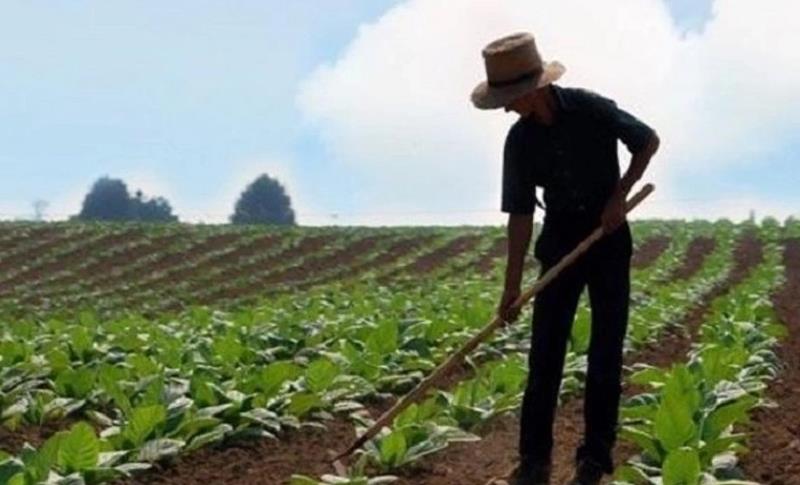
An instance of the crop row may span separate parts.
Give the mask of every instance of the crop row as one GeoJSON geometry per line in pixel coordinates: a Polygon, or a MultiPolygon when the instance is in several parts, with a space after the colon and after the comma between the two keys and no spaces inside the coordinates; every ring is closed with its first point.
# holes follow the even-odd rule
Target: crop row
{"type": "MultiPolygon", "coordinates": [[[[312,304],[302,313],[290,296],[277,297],[255,315],[252,309],[237,315],[234,323],[219,320],[219,314],[196,308],[181,321],[150,322],[131,317],[102,324],[88,313],[75,320],[19,321],[5,333],[1,349],[3,369],[3,414],[6,425],[24,422],[41,422],[75,412],[91,418],[98,429],[126,429],[133,417],[138,424],[145,412],[136,409],[161,405],[168,417],[174,403],[170,398],[192,400],[187,409],[197,413],[209,406],[224,406],[232,420],[207,415],[206,425],[213,420],[217,436],[229,438],[271,428],[240,415],[256,408],[276,414],[280,426],[295,424],[297,419],[342,409],[341,400],[352,406],[351,398],[367,398],[372,392],[401,391],[470,334],[490,314],[494,299],[485,292],[486,281],[468,279],[439,294],[443,285],[432,282],[412,293],[390,296],[386,290],[368,287],[350,292],[344,302],[335,290],[310,295],[312,304]],[[321,385],[317,374],[329,375],[342,366],[357,372],[350,376],[361,387],[350,395],[340,389],[332,397],[324,393],[333,383],[323,376],[321,385]],[[254,374],[279,381],[278,388],[291,381],[295,389],[281,397],[271,396],[254,374]],[[317,333],[312,322],[328,317],[317,333]],[[207,373],[214,380],[201,384],[199,375],[207,373]],[[340,319],[345,312],[352,320],[348,327],[340,319]],[[370,325],[377,313],[385,319],[370,325]],[[280,369],[288,370],[288,377],[282,379],[280,369]],[[291,359],[291,365],[282,364],[278,359],[291,359]],[[333,348],[338,357],[327,355],[333,348]],[[336,303],[327,308],[333,295],[336,303]],[[407,346],[413,350],[393,351],[407,346]],[[262,325],[273,322],[268,331],[262,325]],[[194,396],[193,389],[206,397],[194,396]],[[241,402],[249,394],[253,400],[241,402]]],[[[204,442],[192,434],[172,434],[160,425],[151,431],[162,439],[181,440],[189,449],[204,442]]],[[[143,442],[113,445],[141,458],[143,442]]],[[[100,441],[108,446],[108,432],[102,431],[100,441]]],[[[159,446],[176,442],[159,440],[159,446]]],[[[78,434],[88,437],[85,428],[78,434]]],[[[502,338],[494,346],[505,345],[502,338]]]]}

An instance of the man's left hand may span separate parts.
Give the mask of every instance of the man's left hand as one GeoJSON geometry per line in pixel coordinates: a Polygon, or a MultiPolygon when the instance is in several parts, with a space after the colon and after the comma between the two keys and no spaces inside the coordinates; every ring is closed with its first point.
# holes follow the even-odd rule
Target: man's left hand
{"type": "Polygon", "coordinates": [[[601,216],[602,226],[605,234],[609,234],[618,228],[626,220],[625,199],[623,190],[618,186],[607,203],[601,216]]]}

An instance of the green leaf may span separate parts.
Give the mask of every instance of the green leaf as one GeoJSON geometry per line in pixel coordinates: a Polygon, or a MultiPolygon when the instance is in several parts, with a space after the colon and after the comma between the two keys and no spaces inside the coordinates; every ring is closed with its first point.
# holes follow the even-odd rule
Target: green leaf
{"type": "Polygon", "coordinates": [[[288,408],[288,412],[293,415],[298,417],[302,417],[313,409],[317,408],[322,406],[323,402],[317,394],[311,393],[297,393],[292,395],[288,408]]]}
{"type": "Polygon", "coordinates": [[[628,379],[631,383],[641,385],[646,385],[654,387],[664,384],[666,382],[668,374],[664,370],[651,366],[645,368],[637,371],[630,375],[628,379]]]}
{"type": "Polygon", "coordinates": [[[748,411],[759,402],[757,397],[749,395],[745,395],[735,400],[722,404],[711,412],[704,421],[702,435],[704,440],[710,441],[720,436],[728,426],[738,422],[746,422],[748,419],[748,411]]]}
{"type": "Polygon", "coordinates": [[[623,426],[619,433],[620,437],[636,444],[652,457],[653,459],[660,460],[661,456],[658,446],[658,442],[653,436],[642,430],[631,426],[623,426]]]}
{"type": "Polygon", "coordinates": [[[9,457],[6,453],[5,458],[0,457],[0,484],[9,484],[13,483],[12,480],[18,480],[17,478],[25,468],[19,460],[9,457]]]}
{"type": "Polygon", "coordinates": [[[285,382],[295,379],[302,374],[302,369],[297,365],[288,361],[278,361],[268,365],[262,370],[258,380],[258,385],[260,389],[268,398],[274,396],[278,393],[285,382]]]}
{"type": "Polygon", "coordinates": [[[58,448],[58,457],[57,462],[61,470],[67,474],[75,472],[80,472],[95,467],[97,464],[100,451],[100,445],[93,428],[89,424],[81,422],[74,425],[66,436],[62,439],[58,448]]]}
{"type": "Polygon", "coordinates": [[[67,435],[68,431],[63,431],[53,435],[28,459],[26,459],[27,470],[33,481],[43,481],[47,479],[51,469],[55,466],[58,459],[61,443],[67,435]]]}
{"type": "Polygon", "coordinates": [[[655,415],[654,427],[655,435],[666,451],[671,451],[689,442],[695,436],[696,426],[693,420],[693,413],[699,405],[700,398],[690,374],[685,366],[676,366],[661,391],[661,401],[655,415]]]}
{"type": "Polygon", "coordinates": [[[98,379],[103,390],[123,412],[128,417],[132,411],[132,405],[128,397],[123,390],[120,384],[120,380],[124,377],[124,370],[110,366],[106,366],[101,369],[98,374],[98,379]]]}
{"type": "Polygon", "coordinates": [[[92,370],[84,367],[79,369],[67,369],[59,374],[55,381],[56,391],[61,395],[80,399],[84,399],[90,394],[94,387],[96,378],[96,373],[92,370]]]}
{"type": "Polygon", "coordinates": [[[244,347],[243,346],[235,334],[231,333],[214,341],[212,345],[212,351],[216,359],[226,365],[234,365],[238,363],[244,351],[244,347]]]}
{"type": "Polygon", "coordinates": [[[396,321],[388,320],[381,323],[366,340],[365,344],[368,351],[380,355],[388,355],[395,352],[398,348],[399,331],[396,321]]]}
{"type": "Polygon", "coordinates": [[[326,390],[331,386],[335,379],[340,373],[339,368],[331,361],[327,359],[320,359],[311,363],[306,370],[305,375],[305,379],[309,389],[316,393],[320,393],[326,390]]]}
{"type": "Polygon", "coordinates": [[[185,448],[186,451],[197,449],[212,443],[216,443],[221,441],[233,430],[232,426],[228,424],[221,424],[210,431],[197,435],[191,440],[185,448]]]}
{"type": "Polygon", "coordinates": [[[291,475],[290,485],[319,485],[321,482],[306,476],[302,475],[291,475]]]}
{"type": "Polygon", "coordinates": [[[88,361],[91,356],[91,352],[93,348],[93,341],[86,328],[79,326],[73,328],[69,337],[70,346],[73,352],[74,357],[81,360],[88,361]]]}
{"type": "Polygon", "coordinates": [[[174,439],[160,438],[151,440],[143,444],[139,451],[138,460],[145,462],[153,462],[161,460],[168,457],[173,457],[177,455],[185,445],[183,441],[174,439]]]}
{"type": "Polygon", "coordinates": [[[152,406],[139,407],[134,409],[129,421],[125,426],[122,433],[124,438],[129,442],[130,447],[137,448],[143,444],[156,429],[161,424],[166,420],[166,410],[163,405],[150,405],[152,406]]]}
{"type": "Polygon", "coordinates": [[[695,485],[699,484],[701,477],[701,470],[699,458],[696,450],[688,447],[684,447],[671,451],[668,455],[662,467],[663,481],[663,485],[695,485]]]}
{"type": "Polygon", "coordinates": [[[392,468],[401,464],[405,456],[407,449],[407,444],[402,429],[398,429],[393,431],[381,440],[379,445],[381,460],[382,464],[388,468],[392,468]]]}
{"type": "Polygon", "coordinates": [[[614,474],[614,483],[618,482],[622,482],[635,484],[650,483],[650,481],[647,474],[635,467],[629,465],[625,465],[618,468],[617,469],[614,474]]]}

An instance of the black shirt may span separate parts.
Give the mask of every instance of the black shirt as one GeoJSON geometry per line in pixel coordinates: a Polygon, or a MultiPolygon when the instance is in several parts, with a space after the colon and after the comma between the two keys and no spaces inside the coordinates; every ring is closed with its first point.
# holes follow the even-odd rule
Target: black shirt
{"type": "Polygon", "coordinates": [[[621,140],[632,153],[645,148],[653,133],[651,128],[629,113],[617,107],[614,101],[586,89],[561,87],[555,84],[551,86],[557,105],[554,124],[546,125],[536,122],[533,117],[521,117],[509,130],[504,149],[502,197],[501,210],[506,213],[532,214],[536,203],[535,186],[543,187],[544,193],[545,221],[576,220],[596,221],[619,180],[620,172],[617,150],[617,139],[621,140]]]}

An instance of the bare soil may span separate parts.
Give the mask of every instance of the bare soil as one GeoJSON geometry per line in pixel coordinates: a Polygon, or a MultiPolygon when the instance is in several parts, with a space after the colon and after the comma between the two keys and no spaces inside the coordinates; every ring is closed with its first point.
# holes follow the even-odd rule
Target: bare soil
{"type": "Polygon", "coordinates": [[[631,267],[634,269],[644,268],[652,264],[669,246],[671,239],[665,236],[655,236],[644,241],[633,254],[631,261],[631,267]]]}
{"type": "Polygon", "coordinates": [[[48,252],[61,245],[70,243],[87,237],[88,231],[83,230],[75,231],[70,231],[62,230],[60,231],[49,231],[35,236],[36,242],[30,245],[22,246],[22,241],[14,248],[8,249],[11,251],[23,247],[18,253],[7,256],[0,260],[0,272],[5,272],[13,268],[29,263],[41,255],[48,252]]]}
{"type": "Polygon", "coordinates": [[[135,275],[124,273],[117,278],[111,286],[130,285],[116,292],[120,296],[132,295],[141,290],[142,286],[149,287],[156,286],[161,282],[166,281],[168,273],[175,268],[195,262],[209,253],[215,252],[234,244],[244,236],[239,233],[223,233],[210,236],[182,251],[173,252],[162,256],[136,270],[135,275]]]}
{"type": "Polygon", "coordinates": [[[475,248],[480,242],[480,236],[472,234],[457,237],[438,248],[423,254],[411,262],[378,279],[384,283],[401,276],[417,276],[427,274],[445,265],[449,259],[458,256],[475,248]]]}
{"type": "Polygon", "coordinates": [[[784,259],[786,281],[781,290],[771,297],[778,316],[788,331],[788,337],[782,342],[778,351],[783,367],[781,374],[769,384],[767,396],[779,405],[776,409],[761,409],[755,412],[749,432],[752,433],[748,446],[752,451],[744,456],[741,464],[746,478],[770,485],[793,485],[800,484],[800,404],[800,239],[785,240],[784,259]]]}
{"type": "Polygon", "coordinates": [[[34,447],[38,447],[54,434],[60,431],[67,429],[77,421],[77,418],[68,418],[46,423],[42,425],[25,425],[14,431],[0,425],[0,450],[13,454],[17,454],[21,451],[24,444],[27,443],[34,447]]]}
{"type": "Polygon", "coordinates": [[[667,281],[670,282],[687,279],[693,276],[702,266],[707,256],[715,250],[716,246],[716,240],[710,237],[700,236],[691,241],[688,246],[686,254],[681,265],[674,269],[672,273],[667,277],[667,281]]]}
{"type": "Polygon", "coordinates": [[[476,265],[478,273],[483,274],[487,274],[491,272],[497,263],[497,260],[506,254],[507,244],[507,236],[502,236],[497,238],[487,252],[481,256],[476,265]]]}
{"type": "MultiPolygon", "coordinates": [[[[80,264],[105,248],[124,242],[145,237],[145,233],[140,229],[130,229],[119,232],[107,234],[81,244],[57,258],[40,265],[32,266],[0,284],[0,295],[13,290],[14,286],[30,282],[39,281],[59,272],[80,264]]],[[[63,245],[63,240],[59,241],[63,245]]]]}
{"type": "Polygon", "coordinates": [[[85,283],[111,273],[116,269],[131,263],[149,254],[153,254],[160,248],[166,247],[179,239],[179,234],[169,234],[151,239],[145,238],[134,240],[134,244],[129,245],[124,250],[100,257],[95,261],[39,285],[36,294],[31,294],[25,299],[21,300],[22,304],[41,302],[41,299],[59,291],[73,291],[63,289],[67,286],[79,282],[85,283]]]}
{"type": "Polygon", "coordinates": [[[0,240],[0,255],[13,250],[20,246],[26,245],[29,240],[46,240],[59,233],[63,232],[63,228],[52,224],[43,224],[40,226],[31,228],[26,231],[21,231],[17,228],[12,229],[8,227],[3,227],[2,236],[0,240]]]}
{"type": "MultiPolygon", "coordinates": [[[[295,245],[289,247],[257,262],[249,268],[250,273],[258,278],[257,280],[246,285],[230,286],[218,289],[209,293],[199,295],[196,302],[203,304],[209,304],[220,300],[237,299],[254,293],[263,288],[269,278],[274,278],[276,268],[285,268],[288,262],[302,261],[306,256],[319,252],[336,240],[334,235],[318,235],[304,238],[295,245]]],[[[285,270],[277,269],[278,274],[285,270]]]]}

